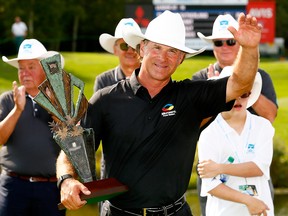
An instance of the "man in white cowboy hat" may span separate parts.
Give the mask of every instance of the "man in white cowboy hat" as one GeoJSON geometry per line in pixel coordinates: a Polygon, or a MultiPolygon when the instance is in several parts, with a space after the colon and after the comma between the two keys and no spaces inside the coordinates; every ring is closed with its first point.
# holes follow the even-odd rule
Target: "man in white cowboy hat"
{"type": "Polygon", "coordinates": [[[46,79],[45,74],[40,62],[41,59],[58,54],[56,51],[47,51],[45,47],[37,39],[26,39],[20,45],[17,58],[9,59],[3,55],[2,60],[18,70],[19,87],[16,81],[13,82],[13,91],[4,92],[0,97],[0,135],[1,153],[0,200],[0,216],[27,215],[25,216],[37,215],[48,216],[65,215],[65,211],[59,211],[57,205],[60,201],[59,191],[57,187],[56,168],[55,164],[60,148],[53,139],[48,123],[52,121],[51,116],[32,99],[39,93],[38,86],[46,79]]]}
{"type": "MultiPolygon", "coordinates": [[[[129,187],[129,191],[110,200],[106,215],[173,215],[180,216],[193,215],[184,197],[189,182],[194,159],[199,130],[202,119],[226,110],[230,110],[236,98],[251,90],[258,64],[258,45],[260,40],[262,27],[257,22],[256,18],[248,15],[241,14],[239,18],[240,26],[238,30],[229,28],[243,48],[235,65],[232,77],[215,80],[195,82],[190,80],[178,81],[172,81],[171,76],[185,58],[201,53],[203,49],[196,51],[185,46],[185,26],[180,14],[165,11],[149,23],[145,35],[131,28],[124,28],[124,40],[135,49],[140,43],[140,54],[142,61],[140,68],[133,73],[130,78],[119,82],[115,85],[97,91],[90,100],[86,115],[81,123],[83,127],[93,128],[95,132],[95,142],[97,148],[101,140],[106,164],[107,177],[113,177],[129,187]],[[238,77],[241,68],[245,68],[246,73],[238,77]]],[[[86,201],[80,199],[79,193],[90,194],[89,189],[79,182],[71,164],[62,151],[57,160],[57,177],[69,174],[74,177],[63,180],[61,187],[61,202],[69,209],[77,209],[86,204],[86,201]]],[[[255,213],[263,211],[265,207],[261,204],[255,213]]]]}
{"type": "MultiPolygon", "coordinates": [[[[214,74],[218,75],[224,67],[233,65],[238,53],[240,48],[240,44],[236,42],[233,36],[227,28],[230,25],[237,29],[239,25],[237,21],[229,14],[220,15],[216,18],[214,22],[212,31],[212,35],[208,36],[204,36],[201,32],[196,33],[200,38],[208,43],[213,44],[213,52],[217,62],[197,72],[192,76],[192,80],[205,80],[214,75],[214,74]]],[[[276,96],[276,94],[271,77],[268,73],[261,69],[258,69],[263,81],[262,84],[261,94],[258,98],[257,102],[255,103],[248,109],[251,113],[259,115],[273,122],[276,117],[277,113],[278,106],[276,96]]],[[[205,216],[206,197],[200,197],[201,180],[198,175],[197,183],[197,187],[200,203],[202,215],[205,216]]],[[[269,181],[273,197],[273,186],[270,180],[269,181]]],[[[212,121],[213,119],[209,120],[212,121]]],[[[204,125],[207,126],[208,124],[204,125]]]]}
{"type": "MultiPolygon", "coordinates": [[[[236,58],[240,48],[240,44],[236,42],[233,35],[229,31],[227,28],[229,25],[234,26],[237,30],[238,26],[238,22],[229,14],[224,15],[219,15],[214,22],[211,36],[205,36],[199,32],[197,34],[200,38],[208,43],[213,43],[213,52],[217,62],[209,65],[209,67],[202,70],[194,74],[192,78],[193,80],[206,79],[210,76],[221,73],[222,69],[227,66],[231,66],[234,62],[236,58]]],[[[262,69],[258,69],[263,81],[261,93],[257,101],[249,110],[254,114],[259,115],[269,120],[272,124],[277,115],[277,111],[278,107],[276,95],[272,80],[269,74],[262,69]]]]}
{"type": "Polygon", "coordinates": [[[99,38],[99,42],[103,49],[112,54],[118,57],[119,65],[114,68],[104,72],[97,76],[95,80],[94,88],[94,92],[107,86],[113,85],[114,84],[121,80],[131,76],[135,69],[140,67],[140,59],[138,54],[135,49],[128,45],[123,39],[122,31],[125,26],[129,26],[133,28],[137,31],[141,32],[139,25],[131,18],[122,18],[118,24],[115,30],[114,36],[106,33],[101,34],[99,38]]]}
{"type": "MultiPolygon", "coordinates": [[[[201,196],[207,196],[206,215],[209,216],[226,215],[241,216],[250,216],[257,209],[259,205],[267,205],[266,210],[262,211],[262,215],[274,216],[274,207],[270,189],[267,181],[270,177],[270,166],[272,161],[273,151],[273,138],[275,131],[271,123],[266,119],[250,113],[247,108],[253,105],[257,100],[260,94],[262,81],[260,73],[257,72],[251,92],[246,93],[236,99],[233,108],[229,111],[223,112],[217,115],[216,119],[207,127],[202,132],[199,139],[198,148],[198,153],[199,159],[198,170],[199,174],[202,179],[201,196]],[[230,164],[225,164],[226,159],[230,157],[230,164]],[[222,174],[226,174],[224,178],[222,174]]],[[[231,75],[231,66],[225,67],[218,78],[231,75]]]]}

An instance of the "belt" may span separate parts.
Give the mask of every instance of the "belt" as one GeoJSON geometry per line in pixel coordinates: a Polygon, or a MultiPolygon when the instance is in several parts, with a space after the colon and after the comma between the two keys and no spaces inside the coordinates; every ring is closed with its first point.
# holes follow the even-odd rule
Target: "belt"
{"type": "Polygon", "coordinates": [[[35,176],[31,176],[21,175],[14,172],[9,172],[5,170],[2,170],[2,174],[13,177],[16,177],[23,180],[31,182],[57,182],[57,180],[56,176],[48,177],[35,176]]]}
{"type": "Polygon", "coordinates": [[[183,195],[182,197],[173,203],[169,205],[160,207],[152,208],[127,209],[122,209],[113,205],[110,202],[110,208],[111,212],[117,214],[117,213],[121,215],[122,214],[138,216],[169,216],[174,214],[180,210],[184,205],[186,202],[186,201],[183,195]]]}

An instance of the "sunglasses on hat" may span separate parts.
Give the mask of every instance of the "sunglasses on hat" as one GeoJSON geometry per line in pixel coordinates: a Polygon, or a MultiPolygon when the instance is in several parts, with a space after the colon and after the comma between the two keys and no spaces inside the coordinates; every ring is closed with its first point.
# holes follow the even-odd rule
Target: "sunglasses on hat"
{"type": "MultiPolygon", "coordinates": [[[[123,42],[124,43],[120,43],[119,46],[122,51],[128,51],[129,47],[130,47],[127,43],[123,42]]],[[[131,48],[134,50],[132,47],[131,48]]]]}
{"type": "Polygon", "coordinates": [[[228,46],[234,46],[236,44],[236,40],[234,39],[229,39],[227,40],[215,40],[213,41],[214,45],[214,46],[219,47],[223,46],[225,42],[228,46]]]}

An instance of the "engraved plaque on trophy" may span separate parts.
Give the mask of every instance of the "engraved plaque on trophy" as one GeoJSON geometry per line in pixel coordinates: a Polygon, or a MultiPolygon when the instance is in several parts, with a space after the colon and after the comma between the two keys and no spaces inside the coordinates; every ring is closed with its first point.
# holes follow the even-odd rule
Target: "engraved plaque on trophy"
{"type": "MultiPolygon", "coordinates": [[[[111,178],[100,180],[97,181],[96,177],[95,146],[94,133],[92,128],[82,128],[78,123],[85,113],[88,106],[88,102],[84,94],[84,82],[71,74],[66,73],[61,66],[61,56],[58,54],[40,61],[43,68],[46,74],[46,80],[38,87],[40,91],[34,99],[37,103],[48,111],[52,115],[53,121],[49,124],[53,133],[53,138],[65,153],[74,167],[79,177],[79,180],[88,187],[92,194],[88,196],[81,194],[80,198],[90,200],[90,202],[97,202],[114,197],[128,190],[127,186],[123,185],[115,179],[111,178]],[[78,95],[74,95],[77,90],[78,95]],[[77,102],[74,104],[74,99],[77,102]]],[[[64,208],[63,204],[59,204],[60,209],[64,208]]]]}

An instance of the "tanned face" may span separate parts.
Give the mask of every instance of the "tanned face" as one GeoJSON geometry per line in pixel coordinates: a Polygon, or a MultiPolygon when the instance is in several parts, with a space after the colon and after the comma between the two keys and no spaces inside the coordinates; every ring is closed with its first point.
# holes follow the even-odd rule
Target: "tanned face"
{"type": "Polygon", "coordinates": [[[38,87],[46,78],[44,71],[38,59],[34,59],[30,60],[21,60],[17,63],[19,63],[18,76],[20,84],[25,86],[26,90],[26,92],[33,96],[34,96],[39,92],[38,87]]]}

